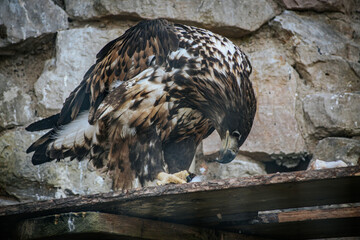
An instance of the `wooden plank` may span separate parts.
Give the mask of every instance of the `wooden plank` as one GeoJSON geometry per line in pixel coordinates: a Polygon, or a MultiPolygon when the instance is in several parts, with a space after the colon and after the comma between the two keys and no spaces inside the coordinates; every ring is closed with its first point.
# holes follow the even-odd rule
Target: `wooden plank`
{"type": "Polygon", "coordinates": [[[217,226],[230,221],[236,221],[240,218],[246,218],[255,214],[259,211],[294,208],[321,205],[360,202],[360,170],[358,166],[352,167],[314,171],[304,171],[288,173],[281,173],[245,178],[230,179],[188,184],[160,186],[127,191],[123,193],[119,192],[84,196],[78,196],[39,202],[0,207],[0,230],[8,231],[18,221],[27,218],[76,211],[99,211],[104,212],[192,225],[198,225],[217,226]]]}
{"type": "Polygon", "coordinates": [[[58,214],[37,218],[28,219],[21,222],[18,228],[18,238],[25,240],[44,238],[54,239],[55,238],[78,239],[86,237],[86,239],[101,239],[105,238],[116,239],[120,238],[129,239],[149,239],[180,240],[187,239],[192,240],[205,239],[219,239],[228,240],[232,239],[255,240],[261,239],[240,234],[211,229],[192,227],[184,225],[144,219],[119,215],[95,212],[80,212],[78,213],[68,213],[58,214]]]}
{"type": "Polygon", "coordinates": [[[316,238],[341,237],[347,237],[360,236],[360,206],[344,207],[339,206],[335,207],[329,207],[331,208],[317,209],[305,209],[288,210],[284,212],[259,213],[257,217],[243,221],[224,222],[217,226],[217,228],[232,231],[236,230],[246,234],[258,234],[265,237],[270,237],[278,239],[293,239],[316,238]]]}
{"type": "Polygon", "coordinates": [[[265,224],[261,225],[250,225],[242,226],[236,229],[243,234],[255,234],[264,237],[270,237],[274,239],[286,239],[284,240],[293,239],[318,239],[329,238],[352,237],[360,237],[360,218],[338,218],[336,219],[328,219],[308,221],[296,222],[274,223],[265,224]]]}
{"type": "Polygon", "coordinates": [[[302,210],[285,212],[281,212],[277,214],[278,221],[279,223],[290,222],[294,222],[314,220],[329,219],[346,218],[350,218],[359,217],[360,219],[360,207],[341,207],[343,208],[324,209],[302,210]]]}
{"type": "Polygon", "coordinates": [[[34,213],[63,212],[69,212],[75,208],[80,211],[95,207],[101,210],[108,210],[117,213],[136,213],[148,215],[152,215],[151,209],[155,208],[154,215],[161,217],[180,216],[175,210],[179,207],[195,210],[201,210],[208,205],[218,210],[223,206],[229,206],[233,213],[249,212],[267,210],[330,204],[352,202],[360,202],[360,170],[358,166],[352,167],[311,171],[304,171],[289,173],[282,173],[258,176],[247,178],[239,178],[220,180],[214,180],[206,182],[175,185],[170,185],[131,190],[124,193],[118,192],[72,197],[14,205],[0,207],[0,218],[30,213],[34,213]],[[246,206],[246,208],[239,208],[239,206],[246,206]],[[132,209],[127,209],[128,205],[132,209]]]}

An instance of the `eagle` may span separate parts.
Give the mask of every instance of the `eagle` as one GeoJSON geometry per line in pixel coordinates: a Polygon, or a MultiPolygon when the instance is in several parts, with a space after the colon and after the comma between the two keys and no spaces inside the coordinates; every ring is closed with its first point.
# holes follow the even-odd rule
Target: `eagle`
{"type": "Polygon", "coordinates": [[[35,165],[66,158],[81,160],[87,158],[97,168],[108,172],[113,179],[113,189],[122,191],[132,188],[145,186],[150,182],[158,180],[158,184],[177,183],[185,183],[189,174],[188,170],[195,154],[196,149],[203,139],[216,130],[222,139],[222,148],[217,159],[218,163],[227,163],[233,160],[250,132],[256,111],[256,98],[249,78],[252,68],[248,58],[242,50],[228,39],[205,29],[170,22],[164,19],[155,19],[142,21],[130,28],[121,36],[107,43],[96,56],[97,60],[85,74],[82,81],[70,94],[59,113],[31,124],[25,130],[32,131],[51,129],[28,148],[27,153],[34,152],[31,162],[35,165]]]}

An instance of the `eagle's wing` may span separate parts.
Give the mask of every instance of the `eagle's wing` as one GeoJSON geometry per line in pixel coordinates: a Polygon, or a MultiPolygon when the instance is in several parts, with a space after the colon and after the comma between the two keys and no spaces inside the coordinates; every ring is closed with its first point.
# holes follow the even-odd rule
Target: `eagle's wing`
{"type": "MultiPolygon", "coordinates": [[[[38,140],[27,149],[27,153],[35,151],[32,160],[34,164],[40,164],[57,158],[61,158],[74,155],[76,151],[72,151],[68,149],[61,149],[62,153],[58,154],[54,153],[50,154],[50,146],[54,147],[57,144],[52,144],[56,139],[58,129],[62,129],[66,128],[68,124],[79,118],[79,113],[89,111],[88,120],[91,127],[95,121],[95,114],[99,106],[103,101],[105,97],[124,82],[126,82],[153,65],[161,66],[169,52],[178,48],[179,41],[171,25],[165,20],[155,20],[151,21],[144,21],[129,29],[120,37],[108,43],[97,55],[97,62],[88,70],[79,86],[72,92],[66,100],[60,113],[29,125],[26,129],[29,131],[37,131],[52,128],[54,128],[38,140]]],[[[85,149],[80,156],[75,156],[82,158],[86,153],[85,149]]]]}
{"type": "Polygon", "coordinates": [[[169,51],[174,50],[178,47],[178,39],[175,33],[170,29],[170,25],[164,20],[156,20],[149,22],[143,22],[127,30],[123,35],[118,38],[113,40],[103,47],[97,55],[97,62],[88,70],[79,86],[72,92],[66,100],[60,113],[32,124],[26,128],[30,131],[37,131],[52,128],[52,127],[64,125],[75,119],[81,111],[90,109],[89,120],[91,124],[93,120],[93,114],[98,106],[107,94],[120,83],[132,78],[153,64],[161,65],[164,61],[169,51]]]}

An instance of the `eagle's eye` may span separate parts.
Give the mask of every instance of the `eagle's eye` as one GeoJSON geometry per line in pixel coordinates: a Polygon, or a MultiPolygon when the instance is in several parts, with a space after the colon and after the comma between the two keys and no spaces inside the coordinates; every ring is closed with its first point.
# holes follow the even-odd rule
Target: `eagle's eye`
{"type": "Polygon", "coordinates": [[[240,135],[239,131],[236,130],[232,132],[232,136],[233,136],[239,140],[240,140],[241,136],[241,133],[240,135]]]}

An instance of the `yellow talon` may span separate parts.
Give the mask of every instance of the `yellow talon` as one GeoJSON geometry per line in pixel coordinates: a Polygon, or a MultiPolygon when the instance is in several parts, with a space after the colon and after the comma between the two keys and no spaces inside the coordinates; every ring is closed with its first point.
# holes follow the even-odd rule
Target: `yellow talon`
{"type": "Polygon", "coordinates": [[[157,176],[157,179],[160,181],[157,181],[157,185],[164,185],[172,183],[177,184],[187,183],[187,176],[189,176],[189,172],[185,170],[183,171],[172,174],[169,174],[164,172],[160,172],[157,176]]]}

